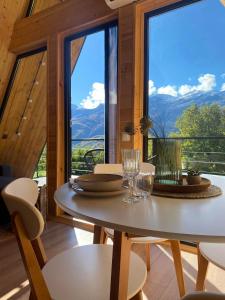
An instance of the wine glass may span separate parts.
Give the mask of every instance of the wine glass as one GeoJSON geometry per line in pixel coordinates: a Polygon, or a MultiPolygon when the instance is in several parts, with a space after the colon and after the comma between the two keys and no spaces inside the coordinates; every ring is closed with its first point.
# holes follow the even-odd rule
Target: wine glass
{"type": "Polygon", "coordinates": [[[140,150],[128,149],[122,149],[122,161],[124,176],[128,179],[129,189],[129,195],[127,199],[126,198],[126,202],[131,203],[139,201],[137,197],[136,197],[134,193],[135,181],[135,177],[139,174],[140,170],[140,150]]]}
{"type": "Polygon", "coordinates": [[[145,200],[149,199],[153,189],[154,179],[154,174],[151,172],[140,172],[138,176],[136,178],[136,195],[145,200]]]}

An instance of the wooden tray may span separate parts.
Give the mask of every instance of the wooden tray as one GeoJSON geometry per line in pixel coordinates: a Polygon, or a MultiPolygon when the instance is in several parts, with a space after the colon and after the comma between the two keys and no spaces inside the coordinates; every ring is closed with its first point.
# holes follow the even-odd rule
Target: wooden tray
{"type": "Polygon", "coordinates": [[[206,191],[211,184],[210,180],[209,180],[205,178],[201,178],[201,182],[200,184],[192,185],[188,185],[186,180],[186,176],[183,176],[183,185],[176,185],[168,184],[154,183],[153,188],[154,191],[164,191],[178,193],[191,193],[206,191]]]}
{"type": "Polygon", "coordinates": [[[187,199],[198,199],[214,197],[218,196],[222,194],[222,190],[219,187],[212,185],[211,184],[209,188],[204,191],[199,192],[187,193],[179,193],[164,191],[154,190],[151,195],[160,196],[166,197],[170,198],[187,199]]]}

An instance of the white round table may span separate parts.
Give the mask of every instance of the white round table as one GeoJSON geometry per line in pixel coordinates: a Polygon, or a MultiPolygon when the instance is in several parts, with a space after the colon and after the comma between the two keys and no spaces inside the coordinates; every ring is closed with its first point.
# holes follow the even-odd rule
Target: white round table
{"type": "MultiPolygon", "coordinates": [[[[69,184],[62,185],[55,193],[55,200],[59,207],[71,215],[96,224],[96,236],[101,236],[100,227],[107,227],[115,230],[114,244],[115,250],[115,259],[119,260],[118,266],[124,270],[123,263],[125,260],[126,237],[124,233],[146,236],[154,236],[178,240],[217,242],[225,242],[225,181],[224,177],[216,176],[210,176],[212,183],[223,188],[223,194],[217,197],[201,199],[179,199],[153,196],[148,200],[142,200],[131,205],[122,201],[124,196],[111,197],[107,198],[91,198],[78,195],[70,188],[69,184]]],[[[117,270],[118,284],[111,281],[111,289],[115,289],[119,299],[123,299],[124,293],[124,287],[120,282],[125,273],[117,270]]],[[[112,269],[112,277],[115,270],[112,269]]]]}

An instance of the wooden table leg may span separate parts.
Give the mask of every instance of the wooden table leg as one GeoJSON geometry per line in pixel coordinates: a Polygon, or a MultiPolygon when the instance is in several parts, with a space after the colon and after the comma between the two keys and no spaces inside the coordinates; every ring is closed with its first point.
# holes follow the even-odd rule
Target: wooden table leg
{"type": "Polygon", "coordinates": [[[180,295],[182,298],[185,294],[185,289],[183,272],[182,261],[181,256],[180,243],[179,241],[172,240],[170,241],[171,247],[171,248],[173,256],[174,263],[176,274],[179,290],[180,295]]]}
{"type": "Polygon", "coordinates": [[[196,291],[203,291],[204,289],[204,285],[208,268],[208,264],[209,264],[208,260],[201,254],[199,247],[199,244],[198,246],[198,270],[196,284],[196,291]]]}
{"type": "Polygon", "coordinates": [[[103,227],[96,225],[94,225],[94,231],[93,244],[104,244],[105,238],[105,232],[103,227]]]}
{"type": "Polygon", "coordinates": [[[129,268],[131,243],[126,234],[122,232],[114,231],[114,237],[113,252],[112,263],[111,282],[110,299],[113,300],[122,300],[127,299],[128,285],[129,268]]]}

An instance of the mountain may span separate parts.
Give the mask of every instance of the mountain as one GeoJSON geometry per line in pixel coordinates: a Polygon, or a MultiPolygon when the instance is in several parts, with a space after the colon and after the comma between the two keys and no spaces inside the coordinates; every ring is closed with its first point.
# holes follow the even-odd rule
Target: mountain
{"type": "MultiPolygon", "coordinates": [[[[217,92],[199,93],[189,94],[185,96],[179,97],[175,97],[168,95],[161,94],[153,95],[149,97],[149,109],[150,115],[153,120],[153,124],[158,127],[166,128],[166,134],[173,131],[176,131],[175,123],[177,118],[182,114],[185,109],[194,104],[200,106],[205,105],[209,105],[213,103],[217,103],[221,105],[221,106],[225,106],[225,91],[223,92],[217,92]]],[[[75,139],[79,138],[104,137],[104,105],[100,104],[97,108],[93,109],[88,109],[80,108],[72,104],[71,108],[72,120],[72,138],[75,139]]]]}
{"type": "Polygon", "coordinates": [[[185,96],[181,97],[175,97],[168,95],[157,94],[149,97],[149,114],[153,120],[154,126],[161,129],[161,131],[166,128],[165,134],[176,131],[176,127],[175,125],[177,118],[181,116],[184,110],[186,110],[190,105],[196,104],[197,106],[208,105],[215,103],[225,107],[225,91],[221,92],[217,92],[199,93],[189,94],[185,96]]]}
{"type": "Polygon", "coordinates": [[[80,108],[73,104],[71,106],[71,113],[72,119],[71,117],[72,125],[72,139],[91,138],[96,137],[100,137],[104,136],[104,113],[105,115],[104,109],[104,105],[100,104],[97,108],[93,109],[88,109],[80,108]]]}

